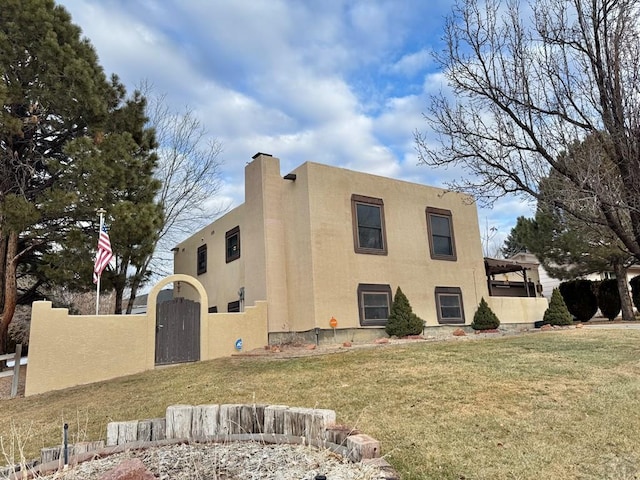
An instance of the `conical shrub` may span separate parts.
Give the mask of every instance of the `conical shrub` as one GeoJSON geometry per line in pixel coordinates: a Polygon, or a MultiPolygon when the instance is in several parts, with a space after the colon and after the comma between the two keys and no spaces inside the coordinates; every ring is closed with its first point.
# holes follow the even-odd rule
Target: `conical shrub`
{"type": "Polygon", "coordinates": [[[567,308],[562,296],[557,288],[554,288],[549,305],[543,316],[543,322],[552,325],[570,325],[573,321],[573,317],[567,308]]]}
{"type": "Polygon", "coordinates": [[[386,333],[390,336],[403,337],[409,335],[417,335],[422,333],[424,322],[417,315],[413,313],[412,308],[407,298],[398,286],[396,291],[390,313],[385,329],[386,333]]]}
{"type": "Polygon", "coordinates": [[[488,330],[497,329],[500,324],[500,322],[498,318],[488,305],[483,296],[479,305],[475,313],[471,326],[475,330],[488,330]]]}

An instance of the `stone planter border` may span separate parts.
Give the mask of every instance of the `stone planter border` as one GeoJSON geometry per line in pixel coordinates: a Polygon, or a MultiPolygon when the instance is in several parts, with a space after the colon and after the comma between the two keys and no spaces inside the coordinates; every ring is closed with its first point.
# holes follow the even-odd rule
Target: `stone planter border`
{"type": "MultiPolygon", "coordinates": [[[[107,425],[107,441],[87,442],[69,446],[68,464],[73,465],[127,451],[184,443],[202,443],[255,442],[265,444],[282,444],[307,445],[329,450],[351,461],[372,464],[380,468],[386,480],[398,480],[399,476],[381,455],[380,445],[377,440],[350,427],[336,424],[336,413],[332,410],[258,404],[211,404],[207,405],[174,405],[167,407],[165,418],[112,422],[107,425]]],[[[7,475],[8,479],[13,480],[38,477],[63,469],[63,446],[42,449],[40,463],[28,465],[24,472],[17,470],[7,475]]]]}

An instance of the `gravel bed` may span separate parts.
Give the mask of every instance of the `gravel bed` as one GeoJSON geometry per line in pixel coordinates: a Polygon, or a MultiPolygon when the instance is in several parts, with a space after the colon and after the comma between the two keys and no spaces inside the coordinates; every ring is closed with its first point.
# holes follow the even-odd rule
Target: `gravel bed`
{"type": "Polygon", "coordinates": [[[38,478],[52,480],[56,479],[71,480],[97,480],[101,475],[115,467],[126,459],[139,458],[156,478],[176,480],[187,479],[210,480],[232,480],[236,479],[263,480],[313,480],[316,475],[323,475],[332,480],[377,480],[385,477],[382,471],[375,466],[349,462],[342,457],[329,451],[307,446],[283,444],[273,445],[265,445],[254,442],[231,442],[223,444],[181,444],[158,447],[142,450],[134,450],[79,464],[62,471],[38,478]]]}

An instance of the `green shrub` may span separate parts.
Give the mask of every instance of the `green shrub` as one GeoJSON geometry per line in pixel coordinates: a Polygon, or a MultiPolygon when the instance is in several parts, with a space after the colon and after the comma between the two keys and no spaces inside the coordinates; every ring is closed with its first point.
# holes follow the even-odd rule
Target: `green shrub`
{"type": "Polygon", "coordinates": [[[390,336],[403,337],[409,335],[417,335],[423,332],[424,321],[414,314],[407,298],[398,286],[394,298],[390,313],[385,329],[386,333],[390,336]]]}
{"type": "Polygon", "coordinates": [[[500,324],[500,322],[498,318],[488,305],[483,296],[479,305],[475,313],[471,326],[475,330],[486,330],[497,329],[500,324]]]}
{"type": "Polygon", "coordinates": [[[639,275],[632,278],[629,282],[631,287],[632,295],[632,300],[635,307],[640,312],[640,275],[639,275]]]}
{"type": "Polygon", "coordinates": [[[543,323],[553,325],[568,325],[572,324],[573,318],[567,307],[567,306],[558,288],[554,288],[549,305],[543,316],[543,323]]]}
{"type": "Polygon", "coordinates": [[[563,299],[567,309],[576,320],[583,322],[589,321],[596,313],[598,308],[598,301],[591,281],[579,279],[560,283],[559,287],[559,291],[563,299]]]}
{"type": "Polygon", "coordinates": [[[621,301],[616,279],[609,279],[601,282],[598,291],[598,305],[603,316],[611,320],[615,319],[621,311],[621,301]]]}

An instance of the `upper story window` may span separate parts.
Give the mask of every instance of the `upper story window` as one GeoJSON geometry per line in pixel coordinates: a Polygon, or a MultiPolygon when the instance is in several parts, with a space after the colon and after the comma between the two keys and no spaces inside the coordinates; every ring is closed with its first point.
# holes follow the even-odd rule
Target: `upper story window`
{"type": "Polygon", "coordinates": [[[457,259],[453,229],[452,216],[451,211],[429,207],[427,207],[426,211],[429,236],[429,244],[432,259],[447,260],[455,261],[457,259]]]}
{"type": "Polygon", "coordinates": [[[442,324],[464,324],[465,322],[463,306],[461,289],[457,287],[436,287],[435,290],[436,303],[438,322],[442,324]]]}
{"type": "Polygon", "coordinates": [[[197,252],[197,274],[199,275],[205,273],[207,270],[207,244],[198,247],[197,252]]]}
{"type": "Polygon", "coordinates": [[[363,196],[354,194],[352,197],[352,212],[355,250],[358,253],[385,255],[387,254],[387,250],[384,217],[384,207],[382,199],[363,196]]]}
{"type": "Polygon", "coordinates": [[[392,301],[392,295],[390,286],[385,284],[358,284],[358,300],[360,323],[361,326],[381,326],[386,325],[389,314],[392,301]]]}
{"type": "Polygon", "coordinates": [[[229,302],[227,306],[227,312],[230,313],[239,313],[240,311],[240,302],[239,300],[237,301],[229,302]]]}
{"type": "Polygon", "coordinates": [[[238,225],[236,227],[228,231],[225,236],[226,240],[225,242],[226,246],[226,264],[239,258],[240,258],[240,230],[238,225]]]}

